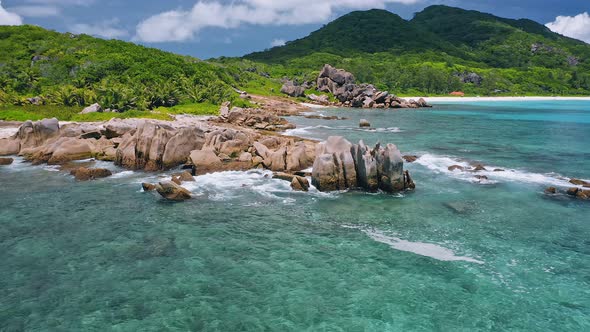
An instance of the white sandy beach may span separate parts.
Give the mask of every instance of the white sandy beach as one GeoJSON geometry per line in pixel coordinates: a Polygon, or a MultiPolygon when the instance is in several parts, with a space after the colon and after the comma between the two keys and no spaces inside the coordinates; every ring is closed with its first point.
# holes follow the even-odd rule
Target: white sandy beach
{"type": "Polygon", "coordinates": [[[428,102],[475,102],[482,101],[486,102],[507,101],[570,101],[575,100],[586,101],[590,101],[590,96],[584,97],[537,97],[533,96],[529,97],[457,97],[450,96],[446,97],[402,97],[407,100],[412,99],[416,100],[420,98],[424,98],[428,102]]]}

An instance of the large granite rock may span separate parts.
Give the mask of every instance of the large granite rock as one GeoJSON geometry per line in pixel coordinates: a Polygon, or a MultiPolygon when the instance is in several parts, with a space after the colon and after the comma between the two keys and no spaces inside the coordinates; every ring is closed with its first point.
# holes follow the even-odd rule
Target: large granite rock
{"type": "Polygon", "coordinates": [[[163,168],[167,169],[185,163],[191,151],[201,149],[205,142],[205,134],[202,129],[193,127],[180,128],[175,135],[167,142],[162,157],[163,168]]]}
{"type": "Polygon", "coordinates": [[[361,141],[356,146],[341,137],[329,137],[327,141],[319,145],[312,171],[312,183],[319,191],[329,191],[359,188],[373,192],[379,190],[390,193],[416,188],[408,172],[403,170],[403,160],[401,154],[396,146],[391,143],[382,148],[378,143],[372,150],[361,141]]]}
{"type": "Polygon", "coordinates": [[[154,171],[171,168],[179,165],[183,163],[187,160],[190,151],[202,148],[205,140],[205,135],[204,131],[196,127],[191,127],[183,128],[178,130],[164,124],[147,121],[143,121],[138,124],[137,130],[132,134],[129,132],[124,135],[122,141],[119,145],[116,153],[115,164],[132,169],[143,169],[147,171],[154,171]]]}
{"type": "Polygon", "coordinates": [[[305,88],[301,86],[296,86],[293,82],[289,81],[289,82],[284,83],[280,91],[282,93],[288,95],[292,97],[304,97],[305,95],[305,88]]]}
{"type": "Polygon", "coordinates": [[[379,178],[377,164],[377,159],[376,155],[379,149],[379,145],[375,149],[371,149],[361,140],[358,145],[355,145],[353,149],[353,155],[357,171],[358,186],[369,191],[376,191],[379,187],[379,178]]]}
{"type": "Polygon", "coordinates": [[[214,170],[221,167],[222,163],[221,159],[216,155],[214,151],[210,150],[195,150],[190,152],[190,159],[193,165],[194,165],[198,168],[196,169],[214,170]]]}
{"type": "Polygon", "coordinates": [[[380,149],[376,151],[377,169],[377,173],[379,177],[379,188],[386,192],[397,192],[405,189],[404,180],[403,159],[396,145],[392,144],[387,144],[384,149],[380,149]]]}
{"type": "Polygon", "coordinates": [[[59,135],[59,121],[55,118],[50,119],[44,119],[36,122],[28,121],[24,122],[19,129],[15,137],[20,143],[20,149],[35,147],[39,146],[49,139],[59,135]]]}
{"type": "Polygon", "coordinates": [[[318,145],[316,153],[316,158],[313,165],[312,179],[312,183],[319,191],[328,191],[343,190],[356,187],[357,181],[355,165],[353,157],[351,152],[352,144],[342,137],[336,136],[331,136],[326,141],[318,145]]]}

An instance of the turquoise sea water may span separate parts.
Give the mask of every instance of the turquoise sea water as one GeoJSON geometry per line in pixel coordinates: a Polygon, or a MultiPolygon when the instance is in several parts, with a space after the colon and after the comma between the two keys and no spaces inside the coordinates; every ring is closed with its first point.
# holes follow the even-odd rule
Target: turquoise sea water
{"type": "Polygon", "coordinates": [[[568,177],[590,179],[590,102],[507,103],[440,104],[431,110],[317,110],[321,114],[345,116],[350,120],[333,121],[290,118],[300,127],[290,133],[321,139],[331,135],[343,135],[352,141],[395,142],[403,152],[422,156],[416,163],[407,165],[419,188],[413,193],[394,195],[356,193],[292,193],[287,182],[266,178],[264,172],[232,172],[200,176],[188,187],[198,198],[182,203],[167,203],[151,193],[141,193],[140,182],[157,180],[159,175],[125,171],[100,162],[118,172],[113,178],[78,184],[71,177],[51,167],[17,163],[0,169],[0,331],[11,331],[501,331],[590,331],[590,204],[559,195],[551,198],[542,193],[547,185],[566,187],[568,177]],[[478,182],[469,175],[447,171],[449,165],[479,162],[506,172],[486,172],[490,181],[478,182]],[[377,130],[358,130],[359,118],[368,119],[377,130]]]}

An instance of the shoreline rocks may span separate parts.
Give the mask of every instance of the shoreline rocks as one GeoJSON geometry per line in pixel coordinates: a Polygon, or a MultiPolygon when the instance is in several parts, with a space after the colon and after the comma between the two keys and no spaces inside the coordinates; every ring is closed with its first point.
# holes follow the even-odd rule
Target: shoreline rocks
{"type": "Polygon", "coordinates": [[[14,159],[12,158],[0,158],[0,166],[2,166],[11,165],[14,161],[14,159]]]}
{"type": "Polygon", "coordinates": [[[112,172],[110,170],[101,168],[91,168],[81,167],[71,171],[70,174],[74,176],[77,181],[85,181],[94,180],[107,177],[112,176],[112,172]]]}
{"type": "Polygon", "coordinates": [[[190,191],[171,181],[162,181],[155,185],[155,190],[163,197],[168,200],[175,201],[182,201],[187,200],[192,198],[190,191]]]}
{"type": "Polygon", "coordinates": [[[352,74],[342,69],[337,69],[326,63],[322,69],[317,79],[316,87],[318,91],[326,93],[331,93],[339,102],[338,106],[358,108],[375,108],[379,109],[400,108],[424,108],[431,107],[422,97],[418,100],[406,100],[395,96],[387,91],[380,91],[370,84],[355,84],[355,79],[352,74]]]}
{"type": "Polygon", "coordinates": [[[362,140],[355,146],[342,137],[333,136],[318,145],[312,173],[312,183],[319,191],[334,191],[358,188],[372,192],[379,190],[390,193],[397,192],[409,189],[414,189],[415,185],[411,179],[408,172],[403,169],[403,160],[401,154],[395,145],[389,144],[382,148],[379,143],[372,149],[366,146],[362,140]]]}

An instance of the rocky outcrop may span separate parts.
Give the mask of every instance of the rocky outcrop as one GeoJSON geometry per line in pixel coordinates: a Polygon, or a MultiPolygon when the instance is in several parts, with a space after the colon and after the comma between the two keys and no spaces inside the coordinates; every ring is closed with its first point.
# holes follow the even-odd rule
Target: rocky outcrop
{"type": "Polygon", "coordinates": [[[19,142],[20,149],[35,147],[37,147],[41,145],[49,139],[59,135],[59,121],[55,118],[50,119],[44,119],[36,122],[28,121],[24,122],[19,129],[14,139],[19,142]]]}
{"type": "Polygon", "coordinates": [[[165,124],[147,121],[143,121],[138,124],[137,129],[133,135],[127,133],[123,138],[116,151],[115,164],[132,169],[143,169],[147,171],[153,171],[171,168],[179,165],[185,162],[191,150],[202,148],[205,140],[205,132],[199,128],[195,127],[190,127],[178,129],[173,128],[165,124]]]}
{"type": "Polygon", "coordinates": [[[197,167],[197,170],[203,169],[208,170],[213,170],[217,169],[221,166],[222,162],[220,158],[211,150],[195,150],[190,152],[190,159],[193,164],[197,167]]]}
{"type": "Polygon", "coordinates": [[[295,128],[295,126],[277,115],[268,111],[260,109],[246,109],[233,107],[225,117],[220,117],[218,121],[229,123],[239,126],[262,130],[273,131],[283,131],[283,130],[295,128]]]}
{"type": "Polygon", "coordinates": [[[317,90],[321,92],[330,93],[334,95],[339,101],[341,106],[349,107],[378,108],[407,108],[430,107],[423,99],[416,101],[412,100],[408,101],[397,97],[386,91],[379,91],[373,85],[367,84],[355,85],[355,79],[352,74],[341,69],[337,69],[327,64],[326,64],[320,73],[317,80],[317,90]]]}
{"type": "Polygon", "coordinates": [[[372,150],[361,141],[356,146],[341,137],[329,137],[327,141],[318,145],[317,153],[312,172],[312,183],[319,191],[329,191],[359,188],[370,191],[398,192],[407,189],[413,189],[415,186],[408,173],[403,171],[403,160],[399,151],[395,145],[391,144],[381,147],[378,143],[372,150]]]}
{"type": "Polygon", "coordinates": [[[326,95],[319,95],[311,94],[307,96],[308,99],[318,104],[323,105],[328,105],[330,104],[329,97],[326,95]]]}
{"type": "Polygon", "coordinates": [[[165,169],[171,168],[186,162],[187,158],[191,151],[202,148],[205,142],[204,131],[198,128],[192,127],[180,128],[176,133],[166,144],[162,158],[162,164],[165,169]]]}
{"type": "Polygon", "coordinates": [[[280,92],[287,95],[291,97],[304,97],[305,95],[305,87],[295,85],[295,83],[291,81],[286,81],[281,88],[280,92]]]}
{"type": "Polygon", "coordinates": [[[463,71],[465,72],[456,73],[455,76],[459,78],[459,80],[463,83],[468,83],[473,84],[478,86],[482,84],[483,78],[479,75],[477,73],[473,72],[463,71]]]}
{"type": "Polygon", "coordinates": [[[192,197],[190,192],[186,189],[171,181],[163,181],[158,183],[155,187],[156,191],[163,197],[168,200],[177,201],[182,201],[190,199],[192,197]]]}
{"type": "Polygon", "coordinates": [[[328,138],[326,142],[319,144],[316,151],[316,158],[313,165],[312,178],[312,183],[319,191],[330,191],[343,190],[356,187],[357,183],[355,164],[352,154],[352,144],[342,137],[337,136],[333,136],[328,138]]]}
{"type": "Polygon", "coordinates": [[[77,181],[85,181],[94,180],[111,176],[112,172],[109,169],[95,168],[94,169],[90,168],[81,167],[71,171],[70,174],[74,176],[77,181]]]}

